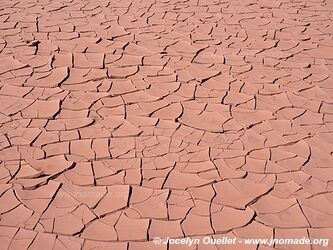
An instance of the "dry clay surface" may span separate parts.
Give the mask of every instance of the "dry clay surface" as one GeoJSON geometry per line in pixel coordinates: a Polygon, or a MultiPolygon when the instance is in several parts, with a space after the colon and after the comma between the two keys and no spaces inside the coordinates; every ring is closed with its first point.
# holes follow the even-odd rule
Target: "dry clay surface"
{"type": "Polygon", "coordinates": [[[254,245],[194,245],[190,247],[173,245],[153,245],[153,238],[213,237],[264,238],[333,238],[333,81],[332,1],[229,0],[132,0],[111,1],[48,0],[1,0],[0,7],[0,249],[110,249],[114,250],[219,249],[265,250],[272,249],[331,249],[318,245],[276,246],[254,245]]]}

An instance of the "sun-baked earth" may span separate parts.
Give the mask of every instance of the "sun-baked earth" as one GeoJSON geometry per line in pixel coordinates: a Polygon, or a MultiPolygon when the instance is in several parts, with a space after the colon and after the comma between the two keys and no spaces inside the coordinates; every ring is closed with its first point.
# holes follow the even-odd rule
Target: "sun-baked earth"
{"type": "Polygon", "coordinates": [[[0,249],[109,249],[113,250],[240,249],[248,250],[289,249],[305,250],[330,249],[319,245],[277,245],[273,247],[252,245],[201,245],[188,247],[176,245],[154,245],[153,238],[213,237],[262,238],[333,238],[333,40],[333,2],[329,0],[298,1],[262,0],[123,0],[119,1],[67,0],[38,1],[34,0],[1,0],[0,8],[0,249]]]}

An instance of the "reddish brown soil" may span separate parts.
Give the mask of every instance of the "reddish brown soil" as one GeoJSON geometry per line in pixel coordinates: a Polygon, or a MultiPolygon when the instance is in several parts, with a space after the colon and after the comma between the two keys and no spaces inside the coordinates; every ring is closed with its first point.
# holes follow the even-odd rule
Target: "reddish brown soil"
{"type": "Polygon", "coordinates": [[[153,1],[147,0],[96,1],[62,0],[43,1],[27,0],[15,1],[1,0],[0,8],[0,249],[109,249],[113,250],[240,249],[250,250],[285,249],[333,249],[317,245],[277,245],[270,247],[262,245],[196,245],[192,246],[153,244],[154,237],[182,238],[187,236],[200,239],[205,236],[239,238],[333,238],[333,44],[332,1],[226,0],[153,1]]]}

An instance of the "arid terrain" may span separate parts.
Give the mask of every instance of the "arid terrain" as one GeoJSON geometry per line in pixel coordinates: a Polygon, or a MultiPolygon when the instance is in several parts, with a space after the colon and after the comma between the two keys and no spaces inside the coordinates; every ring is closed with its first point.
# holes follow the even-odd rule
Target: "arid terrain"
{"type": "Polygon", "coordinates": [[[57,249],[164,250],[306,250],[333,249],[333,241],[327,247],[317,242],[321,239],[333,239],[333,7],[333,0],[123,0],[119,1],[91,0],[0,0],[0,249],[57,249]],[[245,244],[243,239],[304,239],[316,240],[315,244],[245,244]],[[237,239],[231,244],[176,244],[177,239],[237,239]],[[166,244],[165,237],[174,240],[166,244]]]}

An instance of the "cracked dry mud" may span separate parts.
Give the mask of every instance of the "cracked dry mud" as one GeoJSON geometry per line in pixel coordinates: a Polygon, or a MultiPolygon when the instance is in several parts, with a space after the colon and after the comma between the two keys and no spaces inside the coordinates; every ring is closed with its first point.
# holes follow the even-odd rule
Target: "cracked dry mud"
{"type": "MultiPolygon", "coordinates": [[[[324,237],[333,240],[333,63],[332,18],[333,2],[329,0],[300,1],[260,0],[183,0],[62,1],[4,0],[0,3],[0,237],[1,249],[157,249],[184,250],[184,246],[153,245],[154,236],[180,238],[188,236],[199,238],[207,235],[216,238],[223,236],[243,238],[324,237]]],[[[197,245],[185,249],[298,249],[328,249],[318,245],[277,245],[273,247],[252,245],[197,245]]]]}

